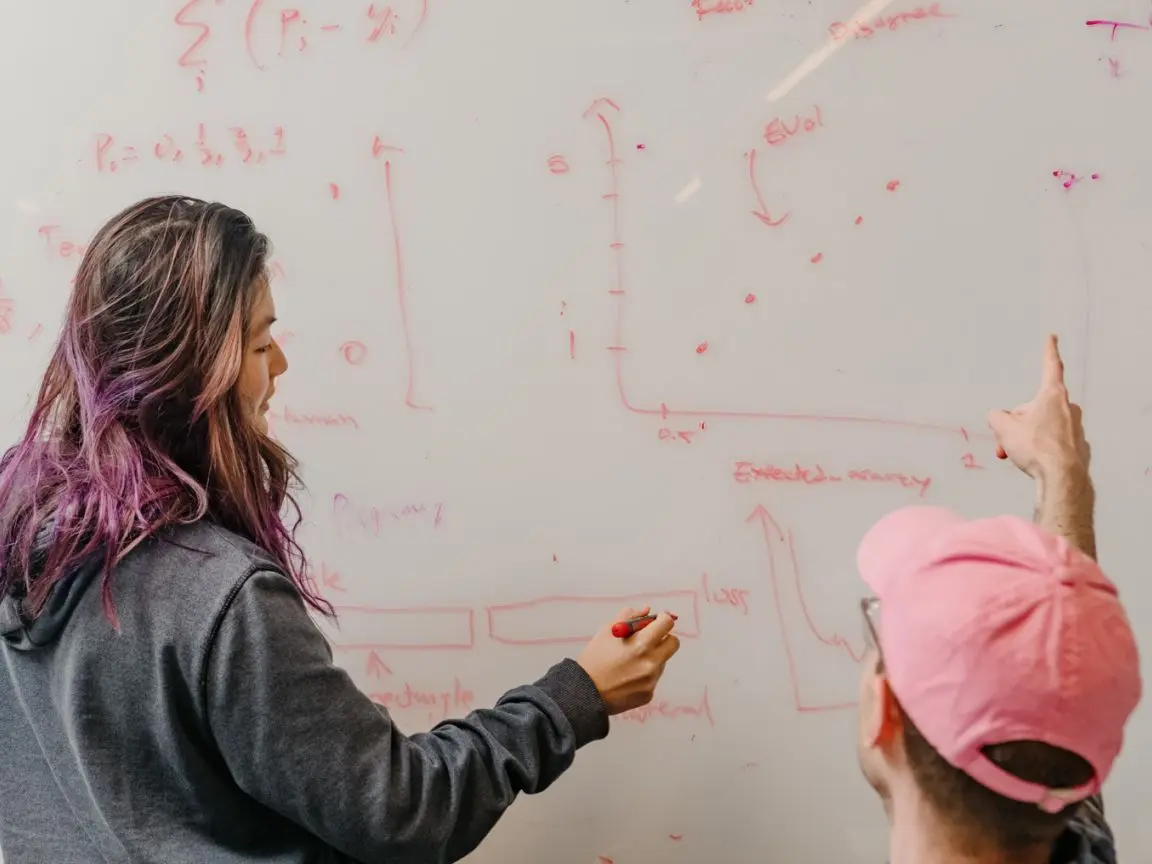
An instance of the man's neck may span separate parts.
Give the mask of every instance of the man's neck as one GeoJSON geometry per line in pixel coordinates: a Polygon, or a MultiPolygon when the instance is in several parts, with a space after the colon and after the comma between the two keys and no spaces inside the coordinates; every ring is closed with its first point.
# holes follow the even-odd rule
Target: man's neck
{"type": "Polygon", "coordinates": [[[980,854],[966,853],[956,847],[952,834],[933,809],[920,796],[911,796],[907,799],[892,803],[888,808],[890,815],[890,845],[889,864],[1010,864],[1049,864],[1052,852],[1039,849],[1029,853],[1007,854],[980,854]]]}

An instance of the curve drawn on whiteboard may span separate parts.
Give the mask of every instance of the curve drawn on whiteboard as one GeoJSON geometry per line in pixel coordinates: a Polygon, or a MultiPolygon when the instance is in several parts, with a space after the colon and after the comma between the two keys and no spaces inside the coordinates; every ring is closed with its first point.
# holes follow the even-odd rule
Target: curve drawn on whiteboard
{"type": "Polygon", "coordinates": [[[790,528],[785,532],[766,508],[758,504],[746,519],[749,524],[754,523],[760,527],[765,547],[773,600],[788,668],[795,710],[800,713],[818,713],[856,708],[857,701],[829,702],[808,701],[802,692],[801,677],[798,668],[795,645],[789,634],[788,617],[784,607],[784,594],[787,587],[780,576],[777,561],[777,549],[786,550],[792,577],[790,586],[804,619],[806,630],[819,642],[859,664],[866,652],[854,648],[848,640],[837,634],[825,635],[817,626],[811,615],[802,589],[795,547],[794,533],[790,528]]]}
{"type": "MultiPolygon", "coordinates": [[[[736,420],[781,420],[879,425],[928,431],[969,437],[960,427],[899,419],[858,415],[823,414],[780,411],[735,411],[711,409],[673,408],[663,401],[658,407],[638,405],[630,398],[624,378],[624,356],[630,349],[625,340],[623,323],[627,294],[623,262],[625,247],[620,226],[621,219],[619,171],[625,161],[620,157],[616,143],[613,119],[621,110],[617,103],[605,97],[595,99],[584,112],[584,118],[596,120],[601,129],[606,150],[609,179],[608,189],[601,197],[610,204],[612,232],[607,245],[613,258],[612,280],[608,293],[614,299],[616,308],[612,342],[606,349],[612,353],[618,397],[625,409],[634,414],[655,417],[721,418],[736,420]]],[[[771,226],[758,186],[754,186],[760,213],[752,212],[771,226]]],[[[751,152],[748,157],[750,177],[755,178],[755,157],[751,152]]]]}

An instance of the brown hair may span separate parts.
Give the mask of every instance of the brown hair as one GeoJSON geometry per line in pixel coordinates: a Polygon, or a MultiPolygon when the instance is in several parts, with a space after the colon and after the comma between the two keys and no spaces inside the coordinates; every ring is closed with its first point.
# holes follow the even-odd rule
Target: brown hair
{"type": "Polygon", "coordinates": [[[23,438],[0,459],[0,592],[17,591],[31,614],[39,612],[54,585],[69,571],[96,554],[104,559],[103,600],[111,618],[111,568],[141,542],[177,525],[209,520],[260,545],[293,580],[310,607],[327,615],[332,607],[317,594],[294,533],[301,517],[290,490],[298,485],[297,464],[289,453],[255,426],[236,392],[254,301],[264,284],[269,241],[242,211],[181,195],[142,200],[114,216],[98,232],[81,263],[59,337],[23,438]],[[45,534],[49,540],[46,561],[36,551],[45,534]],[[284,523],[284,509],[295,516],[291,524],[284,523]]]}
{"type": "MultiPolygon", "coordinates": [[[[1072,804],[1057,813],[1047,813],[1034,804],[1009,799],[983,786],[966,773],[948,763],[928,742],[901,707],[905,751],[914,780],[932,806],[950,824],[955,844],[966,854],[973,855],[992,850],[1018,854],[1041,845],[1051,845],[1064,829],[1069,817],[1079,804],[1072,804]]],[[[1069,751],[1036,741],[1016,741],[987,746],[984,754],[1004,770],[1024,780],[1051,788],[1075,787],[1087,782],[1095,775],[1092,766],[1081,757],[1069,751]]]]}

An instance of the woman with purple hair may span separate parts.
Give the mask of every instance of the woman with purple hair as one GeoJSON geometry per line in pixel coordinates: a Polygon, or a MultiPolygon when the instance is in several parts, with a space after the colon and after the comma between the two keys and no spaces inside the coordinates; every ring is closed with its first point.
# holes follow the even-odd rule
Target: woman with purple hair
{"type": "Polygon", "coordinates": [[[507,691],[494,706],[409,737],[332,662],[331,649],[307,612],[333,613],[315,591],[294,534],[301,517],[290,492],[297,479],[294,459],[267,434],[267,405],[288,362],[269,332],[276,314],[265,268],[270,244],[243,213],[222,204],[163,196],[129,206],[101,228],[82,260],[63,326],[24,435],[0,460],[0,685],[0,850],[6,864],[97,862],[333,864],[352,861],[454,862],[475,849],[520,792],[540,793],[571,765],[577,749],[608,734],[608,716],[647,703],[678,643],[668,613],[628,638],[614,638],[608,623],[576,660],[562,659],[534,683],[507,691]]]}

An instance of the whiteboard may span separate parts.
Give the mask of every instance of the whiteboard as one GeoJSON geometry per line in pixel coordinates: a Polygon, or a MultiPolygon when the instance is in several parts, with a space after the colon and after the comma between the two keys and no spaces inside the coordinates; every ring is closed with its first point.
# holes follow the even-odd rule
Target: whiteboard
{"type": "MultiPolygon", "coordinates": [[[[679,613],[684,644],[652,706],[614,720],[610,740],[587,748],[552,790],[518,802],[471,861],[552,860],[563,864],[885,860],[883,812],[856,768],[854,707],[862,639],[853,551],[868,525],[891,508],[920,501],[952,505],[968,515],[1031,511],[1030,485],[992,457],[983,416],[1033,393],[1044,333],[1060,333],[1073,396],[1083,403],[1095,461],[1101,558],[1121,587],[1146,652],[1152,616],[1148,583],[1150,427],[1152,174],[1147,171],[1152,44],[1146,3],[944,1],[934,5],[836,0],[586,0],[578,4],[331,0],[123,0],[117,3],[10,3],[0,35],[6,123],[0,176],[1,416],[14,439],[50,349],[84,244],[109,215],[142,196],[179,191],[242,207],[273,240],[279,338],[292,364],[275,400],[273,433],[301,459],[309,488],[302,539],[329,598],[343,610],[336,657],[409,733],[490,702],[571,651],[624,603],[649,602],[679,613]]],[[[1142,814],[1152,721],[1141,708],[1105,799],[1127,861],[1152,855],[1152,825],[1142,814]]]]}

